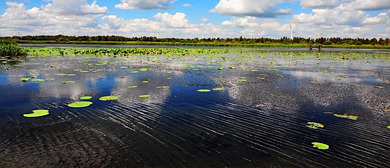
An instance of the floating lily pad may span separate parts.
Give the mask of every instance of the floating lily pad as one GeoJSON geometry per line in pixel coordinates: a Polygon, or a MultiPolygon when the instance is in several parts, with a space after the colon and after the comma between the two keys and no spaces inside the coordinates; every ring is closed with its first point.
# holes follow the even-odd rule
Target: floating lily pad
{"type": "Polygon", "coordinates": [[[62,84],[71,84],[75,83],[75,81],[62,81],[62,84]]]}
{"type": "Polygon", "coordinates": [[[54,81],[56,79],[54,78],[48,78],[44,80],[48,81],[54,81]]]}
{"type": "Polygon", "coordinates": [[[213,91],[223,91],[225,89],[222,87],[218,88],[213,88],[213,91]]]}
{"type": "Polygon", "coordinates": [[[121,66],[123,67],[119,67],[122,69],[127,69],[129,67],[121,66]]]}
{"type": "Polygon", "coordinates": [[[44,82],[46,80],[44,79],[31,79],[32,82],[44,82]]]}
{"type": "Polygon", "coordinates": [[[218,67],[217,70],[223,70],[223,67],[218,67]]]}
{"type": "Polygon", "coordinates": [[[57,74],[57,76],[66,76],[68,74],[59,73],[61,74],[57,74]]]}
{"type": "Polygon", "coordinates": [[[236,81],[240,82],[246,82],[248,80],[245,78],[241,78],[236,81]]]}
{"type": "Polygon", "coordinates": [[[137,86],[128,86],[128,88],[132,89],[137,88],[137,86]]]}
{"type": "Polygon", "coordinates": [[[325,150],[329,149],[329,145],[322,143],[316,142],[312,142],[313,147],[316,148],[320,149],[321,150],[325,150]]]}
{"type": "Polygon", "coordinates": [[[313,129],[324,128],[324,125],[320,123],[314,122],[307,122],[306,128],[307,127],[313,129]]]}
{"type": "Polygon", "coordinates": [[[21,78],[19,79],[23,82],[27,82],[31,79],[29,78],[21,78]]]}
{"type": "Polygon", "coordinates": [[[146,68],[141,68],[140,71],[143,72],[148,71],[148,69],[146,68]]]}
{"type": "Polygon", "coordinates": [[[170,74],[173,72],[171,71],[166,72],[169,74],[170,74]]]}
{"type": "Polygon", "coordinates": [[[24,114],[23,116],[28,118],[39,117],[45,116],[49,114],[49,110],[33,110],[33,113],[28,114],[24,114]]]}
{"type": "Polygon", "coordinates": [[[390,129],[390,126],[387,126],[388,129],[390,129]]]}
{"type": "Polygon", "coordinates": [[[358,118],[358,116],[351,115],[345,114],[334,114],[335,117],[348,119],[353,120],[357,120],[358,118]]]}
{"type": "Polygon", "coordinates": [[[172,80],[172,78],[167,78],[168,80],[172,80]]]}
{"type": "Polygon", "coordinates": [[[120,98],[117,96],[105,96],[98,99],[102,101],[108,101],[117,100],[120,98]]]}
{"type": "Polygon", "coordinates": [[[200,89],[196,91],[200,92],[210,92],[212,90],[206,89],[200,89]]]}
{"type": "Polygon", "coordinates": [[[66,76],[70,77],[75,76],[77,75],[75,74],[67,74],[66,76]]]}
{"type": "Polygon", "coordinates": [[[87,71],[83,70],[84,71],[80,71],[78,72],[85,73],[89,73],[91,71],[87,71]]]}
{"type": "Polygon", "coordinates": [[[76,108],[80,108],[87,107],[93,104],[92,102],[86,101],[79,101],[72,103],[68,104],[68,107],[76,108]]]}
{"type": "Polygon", "coordinates": [[[84,96],[79,98],[82,100],[88,100],[92,99],[92,96],[84,96]]]}
{"type": "Polygon", "coordinates": [[[149,81],[145,81],[147,80],[143,81],[141,82],[143,83],[149,83],[149,81]]]}
{"type": "Polygon", "coordinates": [[[138,97],[143,98],[149,98],[151,96],[149,95],[141,95],[138,97]]]}
{"type": "Polygon", "coordinates": [[[155,88],[162,89],[169,89],[171,87],[169,86],[158,86],[155,88]]]}
{"type": "Polygon", "coordinates": [[[138,71],[131,71],[131,73],[136,74],[134,73],[138,73],[138,71]]]}

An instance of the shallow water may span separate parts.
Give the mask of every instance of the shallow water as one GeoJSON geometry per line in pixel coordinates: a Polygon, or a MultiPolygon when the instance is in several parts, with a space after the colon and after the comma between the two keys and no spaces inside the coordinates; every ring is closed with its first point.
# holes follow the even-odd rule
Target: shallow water
{"type": "MultiPolygon", "coordinates": [[[[390,163],[390,129],[385,128],[390,125],[390,113],[383,110],[390,108],[390,63],[383,59],[359,60],[337,61],[329,59],[302,58],[285,59],[269,53],[265,59],[246,60],[247,64],[240,64],[231,60],[225,63],[207,60],[200,56],[187,57],[183,60],[168,58],[164,56],[150,56],[149,61],[144,56],[126,57],[99,57],[77,56],[55,57],[31,57],[17,63],[0,65],[0,167],[198,167],[388,167],[390,163]],[[78,109],[68,107],[67,104],[77,101],[82,96],[92,96],[92,106],[78,109]],[[38,118],[26,118],[22,115],[37,109],[49,109],[50,115],[38,118]],[[326,126],[322,129],[315,130],[305,127],[308,121],[320,122],[326,126]],[[357,121],[339,118],[325,112],[360,116],[357,121]],[[330,145],[330,150],[320,150],[312,147],[311,142],[321,142],[330,145]],[[55,81],[33,82],[23,82],[19,79],[33,77],[42,79],[55,78],[55,81]],[[120,100],[104,102],[99,100],[100,96],[118,95],[120,100]],[[210,93],[199,93],[197,89],[211,89],[210,93]],[[216,87],[223,87],[224,91],[212,91],[216,87]],[[57,76],[61,73],[76,75],[74,76],[57,76]],[[246,82],[236,81],[243,77],[247,78],[246,82]],[[148,98],[140,98],[139,95],[152,95],[148,98]],[[142,67],[149,68],[146,72],[139,71],[142,67]],[[156,60],[164,60],[164,64],[158,64],[156,60]],[[76,81],[64,85],[62,81],[76,81]],[[171,86],[160,90],[157,86],[171,86]],[[216,70],[220,66],[224,66],[224,70],[216,70]],[[228,69],[233,64],[236,69],[228,69]],[[136,84],[137,88],[127,88],[136,84]],[[81,69],[90,72],[80,72],[81,69]]],[[[254,52],[250,53],[255,57],[259,54],[254,52]]]]}

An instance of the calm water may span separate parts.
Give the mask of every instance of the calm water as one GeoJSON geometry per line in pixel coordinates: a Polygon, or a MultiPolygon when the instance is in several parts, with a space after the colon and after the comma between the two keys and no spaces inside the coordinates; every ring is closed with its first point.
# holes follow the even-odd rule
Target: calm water
{"type": "MultiPolygon", "coordinates": [[[[31,57],[19,62],[0,64],[0,167],[259,167],[390,167],[390,129],[386,128],[390,123],[390,113],[383,110],[390,108],[390,63],[385,60],[370,60],[370,64],[363,60],[335,61],[326,59],[318,60],[311,58],[283,59],[271,54],[264,59],[252,59],[241,65],[234,61],[230,61],[222,65],[199,56],[188,57],[183,60],[169,58],[165,56],[149,57],[149,61],[141,56],[126,58],[74,56],[58,57],[31,57]],[[67,104],[77,101],[82,96],[92,96],[93,106],[77,109],[68,107],[67,104]],[[26,118],[22,115],[37,109],[49,109],[50,115],[38,118],[26,118]],[[23,82],[19,79],[34,76],[41,79],[55,78],[55,81],[33,82],[23,82]],[[357,121],[333,117],[330,113],[358,115],[357,121]],[[324,124],[325,128],[316,130],[307,128],[306,123],[310,121],[318,122],[324,124]],[[330,150],[320,150],[312,147],[311,142],[321,142],[330,145],[330,150]],[[109,95],[120,96],[118,101],[102,102],[98,98],[109,95]],[[211,89],[210,93],[199,93],[197,89],[211,89]],[[212,91],[216,87],[223,87],[224,91],[212,91]],[[72,84],[62,84],[62,81],[76,81],[72,84]],[[143,67],[149,68],[145,73],[138,70],[143,67]],[[148,98],[138,98],[144,94],[152,96],[148,98]],[[244,76],[247,82],[236,81],[244,76]],[[164,64],[158,64],[156,60],[164,60],[164,64]],[[223,66],[225,70],[217,70],[217,66],[223,66]],[[61,73],[75,76],[57,76],[61,73]],[[229,69],[229,65],[234,65],[237,69],[229,69]],[[160,90],[158,86],[171,86],[160,90]],[[132,89],[127,86],[138,86],[132,89]],[[81,69],[90,72],[80,72],[81,69]],[[271,67],[270,61],[275,62],[271,67]]],[[[252,52],[255,58],[259,53],[252,52]]]]}

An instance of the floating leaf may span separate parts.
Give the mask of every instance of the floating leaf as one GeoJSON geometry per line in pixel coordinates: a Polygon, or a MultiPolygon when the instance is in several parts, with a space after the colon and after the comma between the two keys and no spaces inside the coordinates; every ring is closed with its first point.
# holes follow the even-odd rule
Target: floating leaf
{"type": "Polygon", "coordinates": [[[320,123],[314,122],[307,122],[306,128],[307,127],[313,129],[324,128],[324,125],[320,123]]]}
{"type": "Polygon", "coordinates": [[[236,81],[241,82],[246,82],[248,80],[244,78],[241,78],[236,81]]]}
{"type": "Polygon", "coordinates": [[[196,91],[200,92],[210,92],[212,90],[206,89],[200,89],[196,91]]]}
{"type": "Polygon", "coordinates": [[[70,84],[75,83],[75,81],[63,81],[62,84],[70,84]]]}
{"type": "Polygon", "coordinates": [[[390,126],[387,126],[388,129],[390,129],[390,126]]]}
{"type": "Polygon", "coordinates": [[[169,89],[171,87],[169,86],[158,86],[155,88],[162,89],[169,89]]]}
{"type": "Polygon", "coordinates": [[[358,118],[358,116],[351,115],[345,114],[340,115],[342,114],[335,114],[333,115],[339,118],[343,118],[353,120],[357,120],[358,118]]]}
{"type": "Polygon", "coordinates": [[[92,96],[84,96],[79,98],[82,100],[88,100],[92,99],[92,96]]]}
{"type": "Polygon", "coordinates": [[[86,101],[79,101],[75,102],[68,104],[68,107],[75,108],[80,108],[87,107],[93,104],[92,102],[86,101]]]}
{"type": "Polygon", "coordinates": [[[132,74],[138,73],[138,71],[131,71],[132,74]]]}
{"type": "Polygon", "coordinates": [[[218,88],[213,88],[213,91],[223,91],[225,89],[222,87],[218,88]]]}
{"type": "Polygon", "coordinates": [[[143,98],[149,98],[151,96],[149,95],[141,95],[138,97],[143,98]]]}
{"type": "Polygon", "coordinates": [[[75,76],[77,75],[75,74],[67,74],[66,76],[70,77],[75,76]]]}
{"type": "Polygon", "coordinates": [[[30,78],[21,78],[20,79],[22,82],[26,82],[30,80],[30,78]]]}
{"type": "Polygon", "coordinates": [[[312,142],[313,147],[316,148],[320,149],[321,150],[325,150],[329,149],[329,145],[323,143],[317,142],[312,142]]]}
{"type": "Polygon", "coordinates": [[[48,78],[44,80],[48,81],[54,81],[56,79],[54,78],[48,78]]]}
{"type": "Polygon", "coordinates": [[[147,80],[143,81],[141,82],[143,83],[149,83],[149,81],[145,81],[147,80]]]}
{"type": "Polygon", "coordinates": [[[169,78],[166,79],[171,80],[173,79],[169,77],[169,78]]]}
{"type": "Polygon", "coordinates": [[[235,69],[235,66],[229,66],[229,69],[235,69]]]}
{"type": "Polygon", "coordinates": [[[91,71],[82,70],[84,71],[78,71],[82,73],[87,73],[91,71]]]}
{"type": "Polygon", "coordinates": [[[46,80],[44,79],[31,79],[32,82],[44,82],[46,80]]]}
{"type": "Polygon", "coordinates": [[[24,114],[23,116],[28,118],[39,117],[45,116],[49,114],[49,110],[33,110],[33,113],[28,114],[24,114]]]}
{"type": "Polygon", "coordinates": [[[57,76],[66,76],[68,74],[59,73],[61,74],[57,74],[57,76]]]}
{"type": "Polygon", "coordinates": [[[138,87],[134,85],[135,86],[128,86],[128,88],[133,89],[138,87]]]}
{"type": "Polygon", "coordinates": [[[103,96],[105,97],[100,97],[99,100],[104,101],[108,101],[117,100],[120,98],[117,96],[103,96]]]}
{"type": "Polygon", "coordinates": [[[217,70],[223,70],[223,67],[218,67],[217,70]]]}
{"type": "Polygon", "coordinates": [[[169,74],[170,74],[173,72],[171,71],[166,72],[169,74]]]}
{"type": "Polygon", "coordinates": [[[146,68],[141,68],[140,71],[143,72],[148,71],[148,69],[146,68]]]}

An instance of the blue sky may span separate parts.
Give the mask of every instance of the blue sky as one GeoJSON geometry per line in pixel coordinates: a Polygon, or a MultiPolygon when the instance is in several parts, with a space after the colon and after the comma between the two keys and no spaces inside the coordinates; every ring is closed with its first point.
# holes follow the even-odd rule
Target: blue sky
{"type": "Polygon", "coordinates": [[[277,38],[290,35],[290,24],[293,28],[294,36],[315,37],[322,33],[329,37],[335,36],[352,37],[390,37],[390,32],[389,26],[390,0],[351,0],[347,1],[339,0],[210,0],[204,1],[192,0],[99,0],[95,2],[91,0],[0,0],[0,24],[1,36],[16,35],[16,28],[23,35],[58,34],[60,29],[66,29],[67,35],[101,35],[116,34],[126,36],[151,36],[191,38],[196,37],[236,37],[241,36],[250,37],[268,37],[277,38]],[[187,8],[184,4],[190,4],[187,8]]]}

